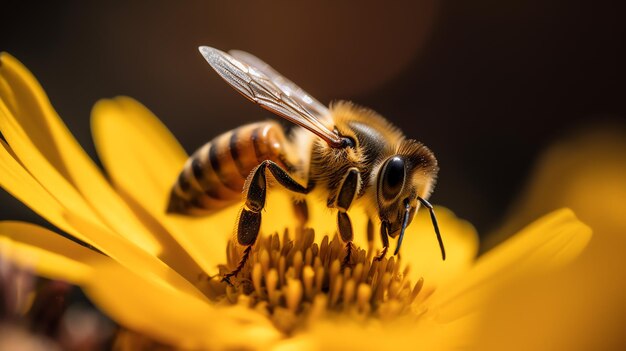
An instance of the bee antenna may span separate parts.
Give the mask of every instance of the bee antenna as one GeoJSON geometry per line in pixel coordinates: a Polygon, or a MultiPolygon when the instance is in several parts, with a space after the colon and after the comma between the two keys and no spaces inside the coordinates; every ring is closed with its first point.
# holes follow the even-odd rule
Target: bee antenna
{"type": "Polygon", "coordinates": [[[400,234],[398,239],[396,248],[393,255],[397,255],[400,249],[403,239],[406,228],[408,226],[410,214],[411,207],[408,201],[406,201],[405,204],[405,210],[402,225],[400,234]]]}
{"type": "Polygon", "coordinates": [[[427,208],[428,208],[434,229],[437,236],[438,242],[441,250],[442,256],[442,258],[445,262],[446,255],[444,246],[440,232],[436,216],[435,215],[433,207],[428,201],[418,196],[417,198],[420,202],[421,204],[427,208]]]}

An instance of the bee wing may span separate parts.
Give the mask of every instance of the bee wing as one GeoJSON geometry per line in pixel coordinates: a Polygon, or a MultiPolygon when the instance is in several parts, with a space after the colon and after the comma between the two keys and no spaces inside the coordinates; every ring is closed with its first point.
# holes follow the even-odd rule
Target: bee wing
{"type": "Polygon", "coordinates": [[[247,52],[238,50],[230,50],[229,54],[235,58],[251,67],[253,67],[265,75],[285,94],[300,104],[320,120],[328,119],[329,113],[329,109],[301,88],[275,70],[268,64],[257,57],[247,52]]]}
{"type": "MultiPolygon", "coordinates": [[[[311,112],[295,99],[291,97],[264,72],[270,66],[256,67],[256,62],[245,63],[224,52],[211,47],[201,46],[199,51],[211,66],[223,79],[244,96],[264,108],[284,118],[309,130],[324,140],[333,147],[342,147],[342,141],[340,137],[329,129],[322,121],[326,122],[325,117],[318,114],[313,107],[311,112]]],[[[297,95],[299,100],[306,93],[297,95]]],[[[281,76],[276,73],[277,78],[281,76]]],[[[296,88],[295,84],[291,83],[296,88]]]]}

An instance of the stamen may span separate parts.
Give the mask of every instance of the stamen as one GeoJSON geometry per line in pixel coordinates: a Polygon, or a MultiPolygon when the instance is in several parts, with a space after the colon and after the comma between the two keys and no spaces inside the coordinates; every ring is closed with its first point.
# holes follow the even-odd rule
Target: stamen
{"type": "MultiPolygon", "coordinates": [[[[298,231],[292,240],[286,231],[281,237],[277,234],[259,238],[257,242],[249,251],[249,258],[237,276],[230,279],[233,286],[220,282],[220,276],[202,280],[198,285],[217,304],[243,304],[268,316],[279,329],[288,334],[314,320],[330,314],[347,314],[361,319],[368,317],[387,320],[406,313],[417,299],[423,285],[423,278],[413,285],[407,278],[409,270],[398,257],[385,258],[380,261],[372,260],[376,256],[372,249],[365,250],[353,245],[350,263],[341,265],[346,255],[345,244],[336,236],[331,239],[325,235],[319,243],[315,242],[314,232],[308,229],[298,231]]],[[[229,242],[227,246],[227,264],[220,266],[221,276],[236,267],[245,252],[229,242]]]]}

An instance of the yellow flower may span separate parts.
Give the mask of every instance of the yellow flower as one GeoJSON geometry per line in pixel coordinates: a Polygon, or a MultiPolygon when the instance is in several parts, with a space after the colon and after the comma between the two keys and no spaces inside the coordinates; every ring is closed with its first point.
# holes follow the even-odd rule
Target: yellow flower
{"type": "Polygon", "coordinates": [[[593,228],[594,236],[589,246],[578,260],[555,276],[530,278],[506,289],[507,300],[494,301],[486,312],[489,319],[505,319],[509,316],[522,316],[516,320],[517,327],[534,336],[527,339],[498,324],[488,332],[493,336],[489,339],[494,345],[506,340],[512,342],[521,350],[543,348],[556,350],[623,349],[626,342],[623,327],[626,320],[626,274],[624,270],[626,263],[626,183],[624,179],[626,172],[626,130],[623,124],[609,124],[585,128],[553,145],[540,158],[519,201],[506,222],[504,231],[511,231],[521,226],[523,222],[542,213],[565,205],[571,207],[582,220],[593,228]],[[542,286],[542,294],[530,299],[536,286],[542,286]],[[537,315],[542,315],[543,323],[536,323],[537,315]]]}
{"type": "MultiPolygon", "coordinates": [[[[129,330],[182,349],[263,348],[289,349],[296,348],[413,349],[417,347],[440,349],[474,345],[476,332],[490,325],[481,314],[490,301],[512,283],[529,276],[542,276],[569,262],[583,250],[592,235],[590,229],[576,219],[570,210],[558,210],[540,219],[503,244],[476,260],[477,236],[472,226],[441,207],[437,211],[449,258],[442,263],[426,214],[420,212],[406,235],[402,259],[371,263],[372,249],[359,251],[359,261],[364,267],[359,275],[357,266],[341,272],[332,258],[340,255],[331,242],[313,241],[310,232],[299,232],[286,217],[288,199],[280,192],[268,198],[267,212],[261,232],[282,232],[286,226],[297,237],[295,242],[268,235],[255,248],[255,255],[236,290],[207,277],[218,273],[219,266],[237,259],[227,247],[238,209],[233,208],[204,219],[165,215],[166,196],[187,156],[169,132],[144,106],[127,97],[99,101],[93,109],[92,126],[98,152],[112,182],[108,181],[77,143],[51,106],[39,84],[19,62],[5,53],[0,58],[0,130],[5,139],[0,150],[0,185],[68,235],[97,250],[93,250],[43,228],[23,222],[0,222],[0,246],[19,264],[32,267],[42,276],[69,281],[83,287],[91,299],[109,316],[129,330]],[[319,269],[322,288],[316,289],[319,269]]],[[[334,233],[334,222],[320,205],[312,208],[312,222],[317,233],[334,233]]],[[[354,216],[357,232],[365,233],[365,217],[354,216]]],[[[356,245],[367,248],[365,235],[357,236],[356,245]]]]}

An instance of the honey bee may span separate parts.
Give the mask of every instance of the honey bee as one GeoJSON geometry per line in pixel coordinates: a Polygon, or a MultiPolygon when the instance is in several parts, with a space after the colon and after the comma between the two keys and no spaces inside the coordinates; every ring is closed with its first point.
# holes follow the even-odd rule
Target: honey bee
{"type": "Polygon", "coordinates": [[[386,255],[389,245],[389,237],[398,238],[394,255],[399,253],[406,228],[411,222],[420,205],[429,210],[442,255],[445,261],[445,250],[433,208],[427,200],[432,192],[438,170],[437,160],[432,152],[422,143],[405,137],[403,133],[384,118],[371,110],[348,102],[338,102],[328,108],[255,56],[241,51],[225,52],[203,45],[199,50],[211,67],[229,84],[249,100],[295,124],[294,128],[288,132],[276,121],[266,121],[245,125],[220,135],[200,148],[189,158],[171,190],[167,212],[191,215],[206,215],[245,199],[236,227],[237,243],[243,247],[243,255],[237,267],[222,278],[227,281],[242,269],[258,236],[268,188],[280,185],[294,194],[294,207],[302,223],[308,219],[305,194],[316,194],[332,209],[337,210],[337,224],[339,236],[346,245],[344,264],[349,263],[353,248],[353,230],[348,211],[356,203],[362,203],[368,215],[368,237],[373,238],[373,222],[379,222],[383,249],[375,259],[380,260],[386,255]]]}

